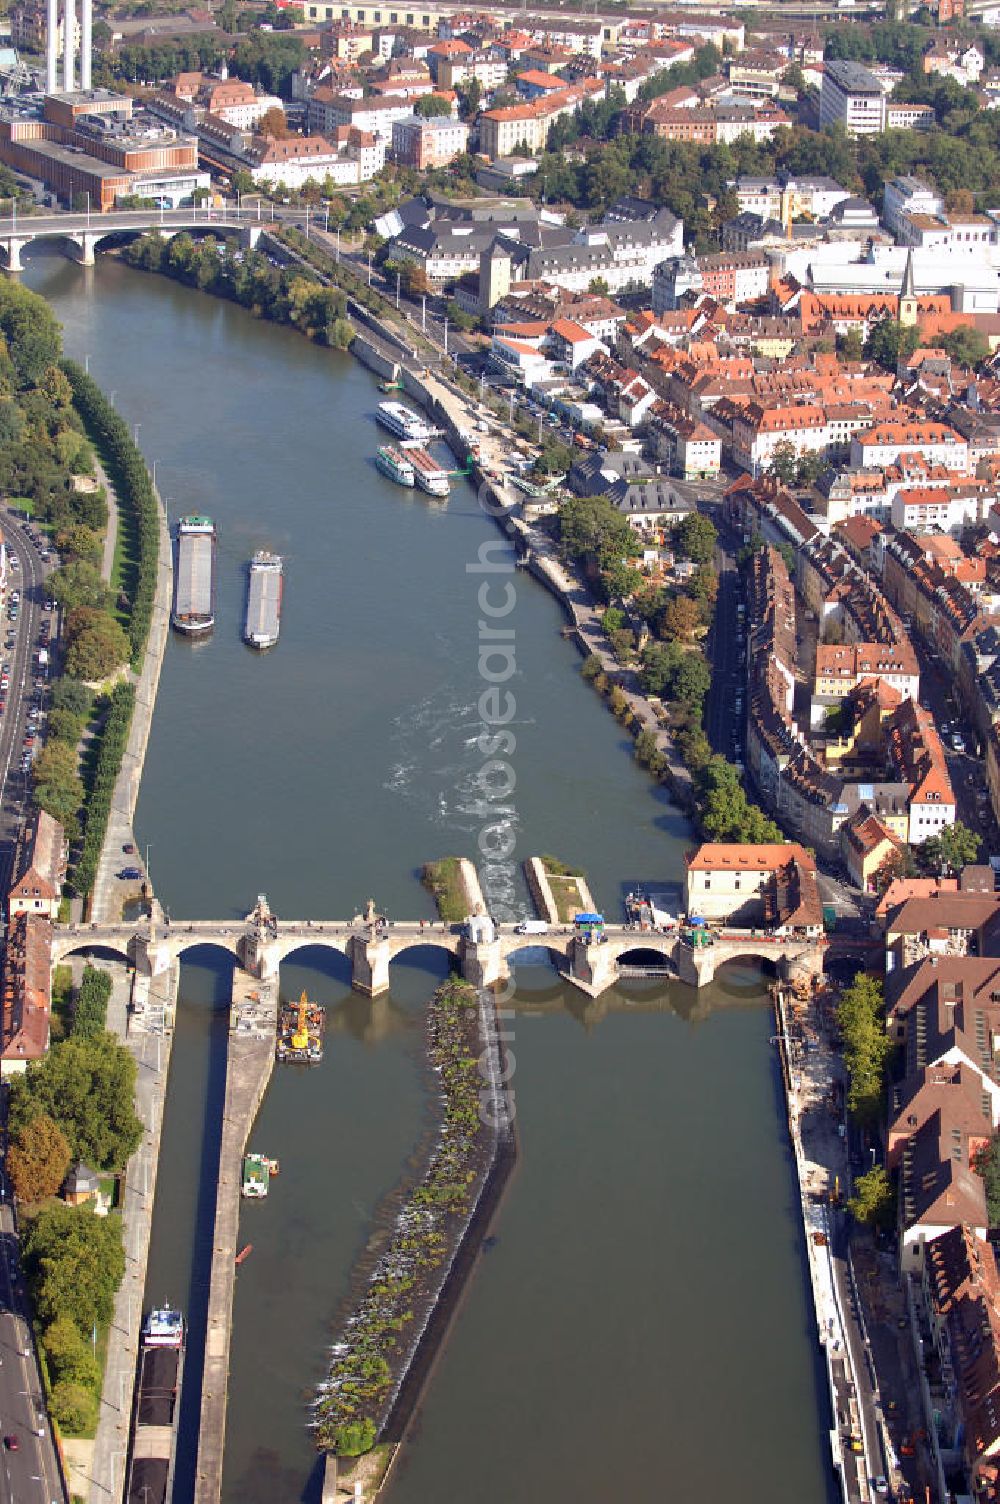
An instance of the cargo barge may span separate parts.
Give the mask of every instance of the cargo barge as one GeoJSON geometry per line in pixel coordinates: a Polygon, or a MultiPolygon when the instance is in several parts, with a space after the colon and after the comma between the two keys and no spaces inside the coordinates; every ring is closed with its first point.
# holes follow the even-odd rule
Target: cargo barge
{"type": "Polygon", "coordinates": [[[422,490],[435,497],[446,497],[450,494],[449,472],[422,447],[408,447],[406,451],[406,458],[411,465],[415,474],[416,481],[422,490]]]}
{"type": "Polygon", "coordinates": [[[185,1349],[185,1324],[180,1312],[166,1306],[148,1314],[143,1325],[130,1445],[125,1504],[167,1504],[171,1498],[185,1349]]]}
{"type": "Polygon", "coordinates": [[[202,635],[212,630],[215,623],[215,578],[216,528],[213,520],[206,516],[188,516],[180,518],[177,526],[174,601],[171,622],[176,630],[187,635],[202,635]]]}
{"type": "Polygon", "coordinates": [[[303,991],[298,1003],[286,1003],[281,1006],[276,1052],[278,1061],[314,1064],[322,1061],[325,1026],[325,1012],[322,1006],[309,1001],[307,994],[303,991]]]}
{"type": "Polygon", "coordinates": [[[244,640],[249,645],[259,650],[267,650],[278,641],[283,591],[283,562],[280,556],[266,551],[257,551],[249,564],[249,581],[244,640]]]}

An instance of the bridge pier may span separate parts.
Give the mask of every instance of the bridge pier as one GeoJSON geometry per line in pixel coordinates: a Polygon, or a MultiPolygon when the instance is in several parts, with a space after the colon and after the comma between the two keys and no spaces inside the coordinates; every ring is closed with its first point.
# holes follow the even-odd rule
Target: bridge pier
{"type": "Polygon", "coordinates": [[[68,244],[76,249],[70,251],[71,258],[85,266],[93,266],[95,262],[95,248],[98,241],[105,232],[91,233],[85,231],[67,237],[68,244]]]}
{"type": "Polygon", "coordinates": [[[501,949],[498,939],[488,943],[478,943],[464,936],[460,941],[459,954],[462,978],[478,990],[490,986],[499,981],[506,975],[507,968],[501,957],[501,949]]]}
{"type": "Polygon", "coordinates": [[[352,987],[370,997],[388,990],[390,985],[389,974],[390,948],[388,939],[376,940],[355,934],[350,937],[348,951],[352,972],[352,987]]]}
{"type": "Polygon", "coordinates": [[[162,975],[168,971],[174,962],[173,947],[163,938],[158,938],[153,935],[137,934],[134,939],[134,959],[137,972],[153,977],[162,975]]]}
{"type": "Polygon", "coordinates": [[[249,249],[255,249],[264,230],[265,226],[257,222],[253,222],[243,226],[240,235],[240,243],[249,249]]]}
{"type": "Polygon", "coordinates": [[[610,946],[602,943],[587,944],[582,937],[574,936],[569,944],[567,979],[590,996],[595,997],[614,985],[617,978],[616,959],[610,946]]]}
{"type": "Polygon", "coordinates": [[[27,238],[9,236],[3,239],[2,244],[6,258],[6,269],[11,272],[19,272],[23,270],[21,255],[22,249],[27,242],[27,238]]]}

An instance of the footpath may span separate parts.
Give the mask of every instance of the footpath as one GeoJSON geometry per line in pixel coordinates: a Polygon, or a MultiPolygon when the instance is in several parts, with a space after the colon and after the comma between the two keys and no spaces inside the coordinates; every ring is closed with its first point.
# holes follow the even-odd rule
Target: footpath
{"type": "Polygon", "coordinates": [[[156,493],[159,523],[157,579],[150,628],[141,670],[134,677],[136,700],[128,741],[113,793],[106,834],[96,873],[91,904],[91,917],[94,922],[114,922],[121,917],[121,893],[116,874],[121,865],[123,845],[134,844],[133,820],[152,720],[161,667],[168,638],[173,571],[171,546],[165,511],[160,496],[156,493]]]}

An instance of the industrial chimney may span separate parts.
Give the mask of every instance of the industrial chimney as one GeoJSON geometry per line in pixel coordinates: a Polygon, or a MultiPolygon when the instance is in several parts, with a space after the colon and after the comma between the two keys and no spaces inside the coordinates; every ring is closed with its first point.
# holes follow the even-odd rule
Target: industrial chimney
{"type": "MultiPolygon", "coordinates": [[[[76,92],[76,0],[63,0],[63,75],[61,87],[64,92],[76,92]]],[[[60,90],[58,33],[59,25],[59,0],[47,0],[46,92],[54,93],[60,90]]],[[[89,91],[92,87],[92,56],[93,0],[81,0],[80,91],[89,91]]]]}

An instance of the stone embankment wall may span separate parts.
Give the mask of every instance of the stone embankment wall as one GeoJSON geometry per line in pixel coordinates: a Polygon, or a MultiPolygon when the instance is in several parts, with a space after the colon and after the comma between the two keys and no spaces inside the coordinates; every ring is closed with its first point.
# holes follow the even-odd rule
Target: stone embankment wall
{"type": "Polygon", "coordinates": [[[530,857],[524,862],[523,867],[529,890],[538,910],[539,917],[554,926],[559,924],[558,909],[543,865],[539,857],[530,857]]]}

